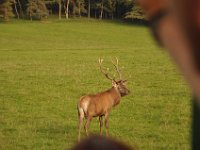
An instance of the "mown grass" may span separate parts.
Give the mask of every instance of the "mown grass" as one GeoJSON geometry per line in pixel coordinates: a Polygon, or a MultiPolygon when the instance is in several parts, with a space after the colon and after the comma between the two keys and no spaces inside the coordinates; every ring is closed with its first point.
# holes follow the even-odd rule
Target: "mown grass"
{"type": "MultiPolygon", "coordinates": [[[[0,132],[0,149],[4,150],[43,149],[69,149],[75,142],[77,138],[77,119],[76,104],[80,96],[87,93],[95,93],[109,88],[112,84],[99,72],[97,60],[100,57],[104,58],[106,67],[112,68],[110,61],[111,58],[116,57],[120,58],[120,65],[125,67],[122,70],[124,77],[129,77],[128,85],[132,93],[128,96],[123,98],[120,105],[112,111],[109,122],[109,129],[110,135],[142,150],[171,149],[186,150],[190,148],[190,121],[191,123],[190,97],[189,92],[181,75],[177,72],[175,68],[164,51],[160,50],[152,39],[148,29],[144,27],[130,25],[119,22],[89,20],[70,20],[68,21],[28,22],[28,21],[0,24],[0,132]]],[[[98,120],[94,119],[91,124],[90,132],[95,133],[99,132],[98,120]]]]}

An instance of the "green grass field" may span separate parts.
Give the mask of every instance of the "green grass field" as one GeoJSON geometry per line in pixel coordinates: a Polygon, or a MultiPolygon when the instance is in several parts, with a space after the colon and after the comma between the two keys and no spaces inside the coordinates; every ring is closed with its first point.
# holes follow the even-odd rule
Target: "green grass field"
{"type": "MultiPolygon", "coordinates": [[[[104,58],[105,66],[112,68],[110,61],[111,58],[118,57],[123,68],[123,76],[129,78],[128,86],[131,91],[130,95],[122,99],[120,104],[111,113],[109,123],[109,132],[111,136],[121,140],[141,150],[186,150],[190,149],[190,126],[191,120],[190,93],[182,77],[171,62],[166,53],[158,47],[150,35],[149,30],[145,27],[136,26],[119,22],[89,20],[71,20],[67,21],[60,21],[37,22],[19,21],[8,23],[0,24],[0,131],[0,150],[57,150],[68,149],[76,142],[77,136],[77,116],[76,103],[81,95],[89,93],[95,93],[111,87],[111,83],[100,73],[97,61],[99,57],[104,58]]],[[[99,128],[98,119],[94,118],[89,129],[91,133],[99,133],[99,128]]]]}

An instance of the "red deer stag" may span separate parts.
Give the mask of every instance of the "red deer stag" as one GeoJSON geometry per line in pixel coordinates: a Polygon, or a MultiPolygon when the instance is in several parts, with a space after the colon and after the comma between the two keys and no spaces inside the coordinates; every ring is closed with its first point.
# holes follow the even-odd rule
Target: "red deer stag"
{"type": "Polygon", "coordinates": [[[103,69],[102,65],[103,59],[99,59],[99,63],[100,71],[104,74],[106,78],[112,81],[112,88],[109,89],[105,91],[98,93],[95,95],[86,95],[81,97],[77,105],[79,121],[79,126],[78,141],[80,141],[80,133],[81,127],[83,120],[84,116],[87,119],[84,127],[85,129],[86,134],[88,137],[88,131],[89,125],[93,117],[99,117],[100,127],[100,135],[102,135],[103,118],[101,117],[105,116],[105,118],[106,136],[108,136],[108,120],[109,114],[112,108],[113,107],[119,104],[120,102],[121,97],[125,96],[126,95],[130,92],[127,88],[125,82],[128,80],[122,80],[121,74],[118,65],[118,60],[116,57],[116,63],[112,62],[113,65],[118,74],[120,79],[116,81],[115,79],[110,77],[108,74],[108,72],[103,69]]]}

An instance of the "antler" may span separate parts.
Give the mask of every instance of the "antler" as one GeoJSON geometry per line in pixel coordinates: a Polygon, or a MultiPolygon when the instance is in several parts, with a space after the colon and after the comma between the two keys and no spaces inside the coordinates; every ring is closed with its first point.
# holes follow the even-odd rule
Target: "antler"
{"type": "Polygon", "coordinates": [[[114,65],[115,69],[117,72],[121,81],[122,77],[122,76],[119,70],[118,62],[119,62],[117,57],[115,57],[116,61],[116,65],[112,59],[112,64],[114,65]]]}
{"type": "Polygon", "coordinates": [[[110,80],[114,80],[114,78],[109,77],[108,73],[104,71],[106,70],[104,69],[103,71],[102,65],[103,59],[99,58],[99,64],[100,70],[102,73],[103,74],[104,74],[106,78],[110,80]]]}

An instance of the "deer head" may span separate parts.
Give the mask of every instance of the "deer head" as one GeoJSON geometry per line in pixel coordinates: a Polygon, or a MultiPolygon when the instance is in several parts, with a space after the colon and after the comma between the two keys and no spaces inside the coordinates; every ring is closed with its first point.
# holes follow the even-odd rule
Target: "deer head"
{"type": "Polygon", "coordinates": [[[123,96],[124,96],[129,94],[130,92],[127,87],[126,84],[127,80],[123,80],[122,77],[122,76],[119,69],[119,62],[117,58],[116,57],[116,62],[115,64],[113,60],[112,63],[114,66],[115,70],[116,70],[119,77],[119,80],[115,80],[115,78],[114,77],[110,77],[107,71],[102,66],[103,59],[99,58],[99,64],[100,70],[103,75],[105,75],[106,78],[112,81],[112,83],[113,87],[117,89],[122,97],[123,96]]]}

